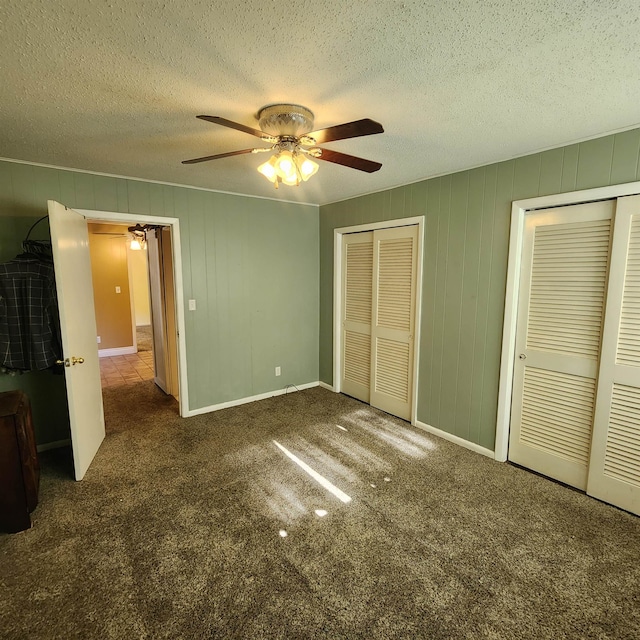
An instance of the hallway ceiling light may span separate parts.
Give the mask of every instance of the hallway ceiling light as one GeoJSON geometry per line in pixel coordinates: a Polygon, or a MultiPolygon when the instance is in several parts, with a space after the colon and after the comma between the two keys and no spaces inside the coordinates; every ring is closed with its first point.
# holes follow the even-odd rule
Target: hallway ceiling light
{"type": "Polygon", "coordinates": [[[134,226],[127,229],[131,233],[131,237],[130,250],[142,250],[143,247],[146,247],[146,232],[148,228],[147,225],[143,226],[138,223],[134,226]]]}

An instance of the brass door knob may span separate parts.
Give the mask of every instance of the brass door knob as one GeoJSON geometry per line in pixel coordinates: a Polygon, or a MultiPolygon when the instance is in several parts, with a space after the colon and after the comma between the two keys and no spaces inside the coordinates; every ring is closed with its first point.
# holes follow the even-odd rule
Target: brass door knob
{"type": "Polygon", "coordinates": [[[65,365],[63,366],[67,367],[71,366],[70,361],[67,357],[66,359],[62,360],[56,360],[56,364],[61,365],[65,365]]]}
{"type": "Polygon", "coordinates": [[[83,364],[84,362],[84,358],[82,357],[75,357],[75,356],[71,358],[71,363],[72,365],[79,364],[83,364]]]}

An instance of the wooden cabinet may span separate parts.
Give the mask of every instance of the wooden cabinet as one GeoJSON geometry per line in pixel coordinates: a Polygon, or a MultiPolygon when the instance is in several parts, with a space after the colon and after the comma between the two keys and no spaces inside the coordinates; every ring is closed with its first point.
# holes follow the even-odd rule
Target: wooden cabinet
{"type": "Polygon", "coordinates": [[[0,531],[11,533],[30,528],[31,523],[29,514],[34,510],[38,502],[39,470],[29,399],[21,390],[0,393],[0,531]]]}

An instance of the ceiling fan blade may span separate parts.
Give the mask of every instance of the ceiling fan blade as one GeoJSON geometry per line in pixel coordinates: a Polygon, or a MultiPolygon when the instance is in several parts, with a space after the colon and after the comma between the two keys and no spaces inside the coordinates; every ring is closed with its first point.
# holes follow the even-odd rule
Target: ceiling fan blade
{"type": "Polygon", "coordinates": [[[381,168],[382,164],[380,163],[353,156],[327,149],[322,149],[322,154],[318,158],[326,161],[335,163],[369,173],[373,173],[381,168]]]}
{"type": "Polygon", "coordinates": [[[89,232],[94,235],[106,235],[116,237],[128,237],[126,236],[128,235],[123,232],[108,232],[92,231],[90,230],[89,232]]]}
{"type": "Polygon", "coordinates": [[[255,150],[251,149],[245,149],[241,150],[208,156],[188,160],[182,161],[182,164],[193,164],[213,160],[233,156],[251,153],[255,150]]]}
{"type": "Polygon", "coordinates": [[[241,124],[226,119],[218,116],[198,115],[197,118],[234,129],[253,135],[260,138],[270,137],[263,132],[241,124]]]}
{"type": "Polygon", "coordinates": [[[362,119],[360,120],[330,127],[312,132],[304,135],[315,139],[318,144],[339,140],[376,134],[385,132],[381,124],[370,119],[362,119]]]}

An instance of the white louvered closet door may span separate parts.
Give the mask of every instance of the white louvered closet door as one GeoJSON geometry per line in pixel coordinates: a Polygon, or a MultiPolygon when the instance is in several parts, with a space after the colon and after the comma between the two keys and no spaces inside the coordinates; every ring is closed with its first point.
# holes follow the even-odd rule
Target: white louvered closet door
{"type": "Polygon", "coordinates": [[[611,237],[613,201],[605,201],[551,209],[527,215],[522,256],[509,452],[509,460],[581,489],[586,488],[594,414],[597,371],[600,351],[611,237]]]}
{"type": "Polygon", "coordinates": [[[342,261],[343,266],[342,283],[342,370],[341,389],[344,393],[368,403],[370,399],[371,331],[373,264],[373,232],[363,232],[344,235],[342,261]]]}
{"type": "Polygon", "coordinates": [[[604,331],[598,385],[598,392],[587,491],[590,495],[640,515],[640,196],[619,198],[617,204],[604,331]]]}
{"type": "Polygon", "coordinates": [[[373,239],[373,309],[371,347],[372,351],[371,366],[371,385],[370,404],[387,412],[407,420],[411,419],[414,347],[418,230],[417,225],[375,231],[373,239]]]}

